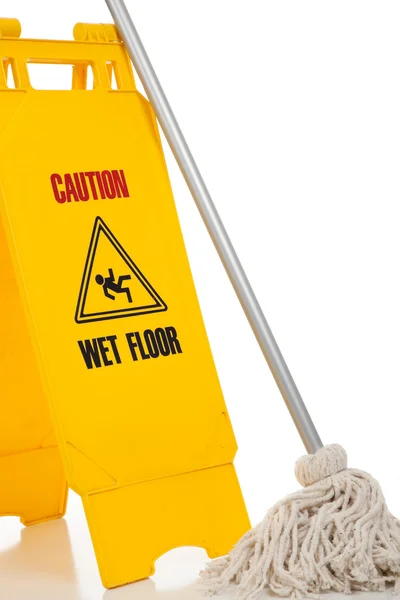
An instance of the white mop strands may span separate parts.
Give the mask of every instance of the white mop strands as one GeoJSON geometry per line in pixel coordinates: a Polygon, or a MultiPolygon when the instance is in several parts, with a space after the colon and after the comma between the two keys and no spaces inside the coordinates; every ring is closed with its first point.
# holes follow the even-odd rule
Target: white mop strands
{"type": "Polygon", "coordinates": [[[367,473],[347,468],[347,455],[340,445],[330,445],[322,448],[314,454],[304,456],[297,461],[295,470],[297,479],[304,489],[287,497],[273,506],[262,522],[242,538],[228,556],[211,562],[201,574],[202,582],[206,589],[206,594],[211,596],[234,584],[238,585],[237,596],[240,600],[255,600],[265,588],[279,595],[295,598],[314,597],[322,591],[332,590],[347,593],[354,591],[383,591],[388,583],[394,583],[394,592],[400,590],[400,521],[390,514],[378,482],[367,473]]]}

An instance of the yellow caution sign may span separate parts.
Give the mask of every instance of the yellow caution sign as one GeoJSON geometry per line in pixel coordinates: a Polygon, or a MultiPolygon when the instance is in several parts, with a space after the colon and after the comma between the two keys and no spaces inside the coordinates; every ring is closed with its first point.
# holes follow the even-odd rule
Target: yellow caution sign
{"type": "MultiPolygon", "coordinates": [[[[113,26],[75,26],[75,42],[24,40],[7,34],[7,21],[0,21],[0,211],[6,237],[0,246],[8,260],[7,290],[15,284],[15,321],[2,311],[0,330],[15,336],[15,351],[7,363],[6,402],[1,422],[7,431],[2,455],[51,448],[53,461],[46,473],[52,493],[58,489],[58,504],[46,513],[47,518],[62,514],[63,485],[55,457],[57,452],[42,399],[46,397],[69,486],[82,497],[104,586],[113,587],[151,576],[158,556],[180,545],[204,546],[211,557],[226,554],[250,525],[233,465],[236,444],[206,334],[175,209],[156,121],[149,103],[136,90],[129,58],[113,26]],[[30,63],[71,64],[72,90],[33,90],[29,76],[30,63]],[[86,89],[88,68],[93,70],[94,89],[86,89]],[[9,87],[6,73],[12,69],[16,89],[9,87]],[[33,412],[35,419],[23,419],[25,411],[33,412]],[[32,393],[31,380],[36,382],[37,392],[32,393]],[[7,381],[19,381],[14,389],[7,381]],[[19,387],[24,376],[26,388],[19,387]]],[[[29,487],[34,480],[43,487],[43,461],[26,474],[26,503],[38,493],[29,487]]],[[[0,459],[0,500],[11,476],[0,459]]],[[[14,505],[0,506],[1,514],[20,514],[17,494],[14,505]]],[[[25,476],[21,466],[14,479],[25,476]]],[[[46,518],[40,511],[32,520],[46,518]]]]}

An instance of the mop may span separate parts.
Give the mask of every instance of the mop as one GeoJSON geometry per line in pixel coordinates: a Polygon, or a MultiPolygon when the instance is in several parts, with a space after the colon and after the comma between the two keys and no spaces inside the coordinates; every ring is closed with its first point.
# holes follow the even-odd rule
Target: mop
{"type": "Polygon", "coordinates": [[[208,594],[212,595],[226,589],[232,582],[238,586],[238,597],[242,600],[255,600],[266,588],[281,596],[290,596],[294,598],[313,597],[321,591],[332,590],[347,593],[354,591],[383,591],[387,584],[394,583],[394,592],[400,590],[400,521],[390,514],[378,482],[365,472],[348,468],[345,450],[339,445],[323,445],[229,238],[148,57],[123,0],[105,0],[171,148],[263,353],[308,453],[297,461],[295,468],[296,477],[303,489],[275,504],[261,523],[243,537],[227,557],[211,562],[201,575],[208,594]]]}
{"type": "Polygon", "coordinates": [[[255,600],[265,588],[281,596],[289,596],[294,598],[315,597],[322,591],[333,590],[349,594],[353,591],[383,591],[388,583],[395,582],[394,591],[398,592],[400,580],[400,521],[391,515],[386,505],[379,483],[370,475],[362,471],[347,468],[346,451],[340,445],[328,445],[298,460],[295,467],[296,476],[303,489],[283,499],[270,509],[263,521],[241,539],[227,558],[218,559],[211,563],[201,575],[206,588],[206,593],[211,596],[234,583],[238,585],[238,598],[245,600],[255,600]]]}

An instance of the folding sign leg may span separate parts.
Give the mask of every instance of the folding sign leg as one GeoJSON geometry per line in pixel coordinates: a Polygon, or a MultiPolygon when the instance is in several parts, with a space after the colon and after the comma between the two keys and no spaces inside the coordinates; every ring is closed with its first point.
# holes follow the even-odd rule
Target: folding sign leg
{"type": "Polygon", "coordinates": [[[0,515],[19,515],[25,525],[63,516],[65,511],[67,488],[64,472],[52,428],[35,361],[24,313],[20,299],[2,224],[0,218],[0,386],[1,408],[0,431],[0,515]]]}
{"type": "Polygon", "coordinates": [[[21,521],[25,525],[32,525],[40,522],[62,517],[65,511],[67,491],[64,472],[57,448],[53,447],[35,450],[0,458],[0,516],[19,516],[21,521]]]}
{"type": "Polygon", "coordinates": [[[250,525],[244,505],[243,499],[233,464],[221,466],[171,477],[162,478],[84,497],[83,502],[93,541],[103,583],[108,588],[147,578],[155,573],[155,561],[167,551],[182,546],[195,546],[205,548],[210,558],[227,554],[242,535],[248,530],[250,525]]]}

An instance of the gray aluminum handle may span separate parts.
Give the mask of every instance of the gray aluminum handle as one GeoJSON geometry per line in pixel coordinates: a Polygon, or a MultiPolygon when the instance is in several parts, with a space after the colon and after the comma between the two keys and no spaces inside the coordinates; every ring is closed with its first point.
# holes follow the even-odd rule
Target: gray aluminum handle
{"type": "Polygon", "coordinates": [[[207,229],[262,351],[307,451],[313,453],[323,446],[322,442],[293,379],[235,251],[195,162],[150,61],[123,0],[105,0],[118,29],[168,142],[180,168],[207,229]]]}

